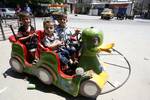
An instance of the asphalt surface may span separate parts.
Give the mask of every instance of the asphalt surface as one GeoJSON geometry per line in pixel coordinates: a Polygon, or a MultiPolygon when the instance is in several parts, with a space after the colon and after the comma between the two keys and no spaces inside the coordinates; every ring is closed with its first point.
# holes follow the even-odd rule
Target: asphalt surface
{"type": "MultiPolygon", "coordinates": [[[[108,21],[109,20],[101,20],[100,17],[96,16],[92,16],[80,15],[76,16],[72,15],[69,15],[69,19],[68,26],[69,26],[73,29],[77,27],[83,29],[87,27],[91,27],[91,26],[99,30],[103,31],[104,35],[104,44],[107,43],[114,42],[115,44],[115,49],[119,50],[128,60],[131,66],[132,71],[129,80],[120,88],[110,93],[102,95],[100,95],[95,99],[100,100],[149,100],[150,98],[150,75],[149,77],[150,69],[150,49],[149,45],[150,41],[150,20],[137,19],[133,20],[116,20],[115,18],[108,21]]],[[[46,86],[41,83],[37,78],[26,74],[19,74],[15,72],[10,69],[9,61],[11,49],[11,45],[8,40],[4,41],[0,41],[0,100],[42,100],[40,99],[49,100],[84,100],[88,100],[88,98],[85,98],[81,96],[75,98],[67,94],[61,90],[54,86],[46,86]],[[36,89],[28,89],[29,85],[32,85],[30,84],[34,84],[36,85],[36,89]]],[[[120,84],[125,77],[126,79],[126,74],[128,74],[125,69],[121,69],[114,67],[112,67],[109,77],[114,80],[114,84],[120,84]],[[113,79],[114,77],[117,79],[113,79]]],[[[36,21],[37,29],[42,29],[42,23],[43,19],[41,18],[36,18],[36,21]]],[[[121,58],[119,62],[114,56],[114,62],[118,64],[123,60],[121,58]]],[[[109,67],[105,69],[109,69],[111,67],[109,67]]],[[[126,66],[128,65],[122,64],[126,66]]]]}

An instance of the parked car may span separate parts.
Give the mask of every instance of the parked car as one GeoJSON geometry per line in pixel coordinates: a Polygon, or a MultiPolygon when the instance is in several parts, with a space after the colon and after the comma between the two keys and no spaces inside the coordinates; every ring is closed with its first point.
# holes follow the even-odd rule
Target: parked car
{"type": "Polygon", "coordinates": [[[112,19],[114,16],[112,9],[107,8],[103,10],[101,14],[101,19],[112,19]]]}
{"type": "Polygon", "coordinates": [[[0,8],[0,17],[5,18],[15,18],[16,17],[15,10],[12,8],[0,8]]]}
{"type": "Polygon", "coordinates": [[[117,19],[123,20],[125,18],[125,14],[123,13],[118,12],[117,15],[117,19]]]}

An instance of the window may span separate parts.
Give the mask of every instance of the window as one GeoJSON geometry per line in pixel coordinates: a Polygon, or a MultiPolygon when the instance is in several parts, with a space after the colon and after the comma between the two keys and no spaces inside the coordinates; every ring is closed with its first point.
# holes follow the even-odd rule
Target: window
{"type": "Polygon", "coordinates": [[[2,9],[2,12],[6,12],[6,9],[2,9]]]}

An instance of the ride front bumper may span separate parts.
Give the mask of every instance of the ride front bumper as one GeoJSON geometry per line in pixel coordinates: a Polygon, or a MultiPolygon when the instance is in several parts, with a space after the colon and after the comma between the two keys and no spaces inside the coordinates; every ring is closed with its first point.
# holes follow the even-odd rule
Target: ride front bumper
{"type": "Polygon", "coordinates": [[[93,72],[89,71],[87,74],[91,77],[89,80],[90,81],[97,85],[98,88],[102,91],[102,90],[104,87],[108,79],[108,73],[104,71],[100,72],[102,73],[97,74],[92,71],[93,72]]]}

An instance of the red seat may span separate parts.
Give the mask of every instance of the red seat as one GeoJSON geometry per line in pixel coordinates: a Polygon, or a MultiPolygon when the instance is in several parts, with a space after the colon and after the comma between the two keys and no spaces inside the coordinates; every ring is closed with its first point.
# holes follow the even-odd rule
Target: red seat
{"type": "Polygon", "coordinates": [[[51,48],[47,48],[43,46],[41,42],[44,37],[44,32],[40,30],[36,31],[36,32],[38,35],[38,45],[37,52],[36,53],[39,58],[40,58],[40,54],[42,50],[43,51],[51,53],[55,55],[58,62],[58,73],[64,78],[75,78],[75,75],[69,76],[71,75],[66,75],[61,69],[60,61],[59,57],[57,53],[53,52],[51,48]]]}
{"type": "Polygon", "coordinates": [[[38,35],[38,45],[36,53],[37,57],[41,58],[40,57],[41,50],[42,51],[48,51],[52,49],[50,48],[43,47],[45,46],[40,42],[43,40],[44,36],[44,32],[40,30],[36,31],[36,32],[38,35]]]}
{"type": "Polygon", "coordinates": [[[16,37],[15,39],[14,35],[12,35],[9,37],[9,41],[12,42],[16,42],[16,37]]]}

